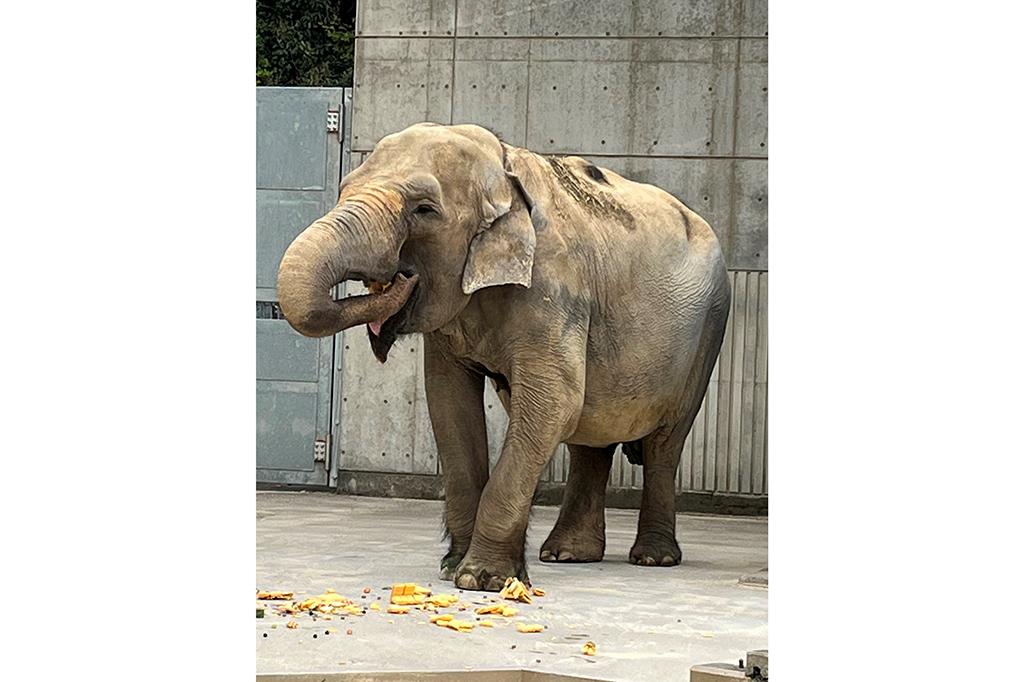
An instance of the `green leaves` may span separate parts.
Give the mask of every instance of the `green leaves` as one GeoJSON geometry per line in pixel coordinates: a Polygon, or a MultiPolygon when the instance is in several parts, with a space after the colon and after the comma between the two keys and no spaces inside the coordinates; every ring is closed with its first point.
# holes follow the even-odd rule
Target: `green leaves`
{"type": "Polygon", "coordinates": [[[257,0],[256,73],[257,85],[341,87],[352,85],[355,4],[354,0],[257,0]]]}

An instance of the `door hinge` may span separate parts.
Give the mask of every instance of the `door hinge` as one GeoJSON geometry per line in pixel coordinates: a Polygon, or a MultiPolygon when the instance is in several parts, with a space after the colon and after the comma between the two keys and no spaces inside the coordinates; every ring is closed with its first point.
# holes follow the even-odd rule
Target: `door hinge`
{"type": "Polygon", "coordinates": [[[327,132],[334,132],[335,133],[339,131],[340,115],[340,111],[328,110],[327,115],[327,132]]]}
{"type": "Polygon", "coordinates": [[[314,442],[314,462],[321,462],[326,463],[327,449],[327,440],[319,439],[314,442]]]}

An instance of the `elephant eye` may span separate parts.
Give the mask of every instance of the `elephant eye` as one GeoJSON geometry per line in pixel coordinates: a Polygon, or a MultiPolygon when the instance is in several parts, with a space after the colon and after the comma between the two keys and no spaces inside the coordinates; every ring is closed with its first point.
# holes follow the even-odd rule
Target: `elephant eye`
{"type": "Polygon", "coordinates": [[[420,215],[433,215],[437,214],[437,210],[428,204],[419,204],[414,211],[415,214],[420,215]]]}

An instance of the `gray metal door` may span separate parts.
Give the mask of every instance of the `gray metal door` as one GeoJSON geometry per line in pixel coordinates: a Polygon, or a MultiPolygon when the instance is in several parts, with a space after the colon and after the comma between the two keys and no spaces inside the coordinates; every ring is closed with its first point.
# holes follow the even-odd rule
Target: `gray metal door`
{"type": "Polygon", "coordinates": [[[257,88],[257,260],[256,264],[257,422],[257,482],[326,486],[329,482],[331,387],[334,339],[310,339],[295,333],[281,315],[277,303],[276,282],[277,267],[287,246],[308,224],[328,211],[336,203],[341,170],[346,88],[257,88]]]}

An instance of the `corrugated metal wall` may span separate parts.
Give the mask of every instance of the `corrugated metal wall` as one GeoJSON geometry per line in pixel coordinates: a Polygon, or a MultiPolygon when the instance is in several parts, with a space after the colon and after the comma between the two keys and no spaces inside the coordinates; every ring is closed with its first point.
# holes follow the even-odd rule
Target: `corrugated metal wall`
{"type": "MultiPolygon", "coordinates": [[[[678,475],[678,489],[766,495],[767,293],[767,0],[703,0],[689,4],[668,0],[513,1],[461,2],[454,0],[364,0],[358,6],[351,163],[354,169],[382,136],[423,120],[445,123],[473,122],[489,127],[507,141],[542,153],[579,154],[635,180],[657,184],[674,194],[709,220],[724,246],[733,286],[733,308],[721,357],[706,398],[687,443],[678,475]]],[[[438,464],[423,394],[421,339],[411,339],[394,349],[386,366],[373,360],[363,329],[345,331],[341,367],[336,383],[341,430],[336,441],[341,467],[345,470],[437,474],[438,464]]],[[[507,416],[489,387],[485,400],[493,463],[500,449],[507,416]]],[[[641,488],[643,471],[617,456],[610,487],[641,488]]],[[[566,480],[568,456],[560,447],[542,479],[554,483],[566,480]]]]}

